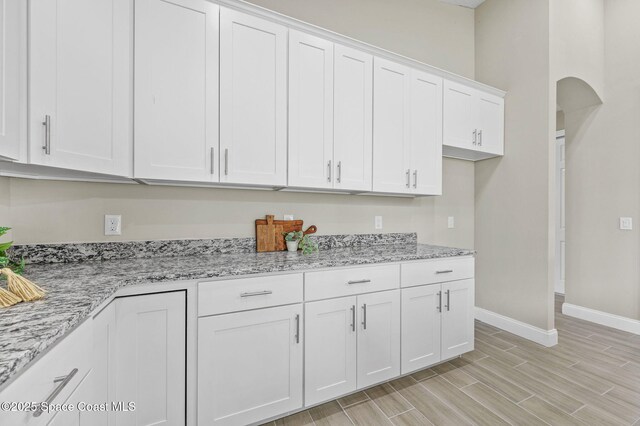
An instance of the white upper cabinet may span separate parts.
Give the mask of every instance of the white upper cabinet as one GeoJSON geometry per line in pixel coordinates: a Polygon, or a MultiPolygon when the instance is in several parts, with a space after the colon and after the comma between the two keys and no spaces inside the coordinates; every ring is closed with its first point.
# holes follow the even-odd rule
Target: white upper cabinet
{"type": "Polygon", "coordinates": [[[379,58],[374,59],[374,103],[373,112],[374,116],[373,145],[373,192],[410,193],[410,188],[410,110],[411,106],[410,75],[411,70],[407,67],[379,58]]]}
{"type": "Polygon", "coordinates": [[[241,184],[272,186],[286,186],[287,149],[287,28],[282,25],[221,7],[220,14],[220,128],[221,182],[241,184]]]}
{"type": "Polygon", "coordinates": [[[31,163],[90,172],[126,176],[131,176],[132,136],[132,76],[133,0],[31,0],[30,5],[30,70],[29,159],[31,163]]]}
{"type": "Polygon", "coordinates": [[[373,57],[369,54],[351,48],[336,44],[334,50],[334,154],[335,174],[334,187],[338,189],[358,191],[372,191],[372,138],[373,124],[372,120],[373,96],[373,57]]]}
{"type": "Polygon", "coordinates": [[[374,116],[373,191],[423,195],[441,195],[442,153],[442,78],[381,59],[376,58],[374,77],[374,116]]]}
{"type": "Polygon", "coordinates": [[[504,99],[461,84],[445,80],[444,87],[444,108],[443,133],[444,155],[452,157],[473,160],[478,160],[503,155],[504,121],[504,99]]]}
{"type": "Polygon", "coordinates": [[[135,18],[135,157],[134,172],[135,178],[186,181],[217,182],[219,178],[218,123],[218,72],[219,6],[204,0],[137,0],[135,18]]]}
{"type": "Polygon", "coordinates": [[[289,34],[289,135],[288,182],[289,186],[316,188],[332,188],[334,179],[333,166],[333,110],[334,70],[333,43],[310,35],[291,30],[289,34]]]}
{"type": "Polygon", "coordinates": [[[0,58],[0,159],[17,160],[21,159],[21,147],[25,140],[26,134],[26,67],[27,1],[0,0],[0,8],[3,12],[0,16],[0,44],[3,49],[3,54],[0,58]]]}

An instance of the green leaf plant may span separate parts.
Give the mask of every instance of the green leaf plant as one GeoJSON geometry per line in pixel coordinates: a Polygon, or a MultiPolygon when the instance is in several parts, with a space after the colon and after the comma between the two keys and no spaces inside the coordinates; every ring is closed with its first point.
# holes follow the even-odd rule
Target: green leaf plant
{"type": "MultiPolygon", "coordinates": [[[[17,274],[22,274],[24,270],[25,265],[24,258],[17,261],[10,257],[7,252],[12,245],[13,245],[13,241],[9,241],[11,242],[0,243],[0,268],[9,268],[17,274]]],[[[6,234],[11,228],[5,227],[0,227],[0,237],[6,234]]]]}
{"type": "Polygon", "coordinates": [[[311,254],[318,251],[318,246],[308,235],[304,235],[303,231],[294,231],[287,233],[282,233],[285,237],[285,241],[298,241],[298,248],[302,251],[303,255],[311,254]]]}

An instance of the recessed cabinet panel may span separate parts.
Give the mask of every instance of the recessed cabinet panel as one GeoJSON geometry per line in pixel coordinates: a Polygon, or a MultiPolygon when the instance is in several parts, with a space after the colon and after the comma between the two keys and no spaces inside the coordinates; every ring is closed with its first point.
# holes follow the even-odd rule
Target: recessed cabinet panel
{"type": "Polygon", "coordinates": [[[476,146],[477,142],[477,130],[476,98],[474,89],[449,81],[444,81],[444,95],[443,144],[461,148],[471,148],[476,146]]]}
{"type": "Polygon", "coordinates": [[[340,189],[370,191],[372,187],[372,136],[373,126],[372,122],[373,94],[373,56],[354,49],[335,44],[334,51],[335,64],[334,85],[334,150],[335,178],[334,187],[340,189]]]}
{"type": "Polygon", "coordinates": [[[133,1],[129,0],[32,0],[30,4],[30,107],[29,127],[30,131],[29,154],[31,163],[90,172],[126,176],[131,176],[132,130],[132,93],[133,1]]]}
{"type": "Polygon", "coordinates": [[[135,125],[135,177],[146,179],[167,179],[179,181],[194,181],[217,182],[219,173],[218,130],[218,6],[204,0],[137,0],[136,12],[135,125]]]}
{"type": "Polygon", "coordinates": [[[322,39],[292,30],[289,34],[289,141],[288,182],[289,186],[316,188],[333,188],[334,177],[333,162],[333,43],[322,39]]]}
{"type": "Polygon", "coordinates": [[[441,284],[435,284],[402,290],[402,334],[401,338],[402,344],[402,375],[433,365],[440,361],[441,318],[441,284]]]}
{"type": "Polygon", "coordinates": [[[455,281],[442,284],[442,342],[441,355],[442,359],[449,359],[470,351],[474,350],[474,315],[473,311],[475,303],[474,286],[474,279],[455,281]]]}
{"type": "Polygon", "coordinates": [[[287,148],[287,30],[285,26],[221,7],[220,16],[220,126],[221,182],[270,186],[286,186],[287,148]]]}
{"type": "Polygon", "coordinates": [[[500,155],[504,155],[504,99],[499,97],[484,93],[479,92],[478,104],[479,124],[479,128],[478,143],[481,150],[485,152],[500,155]]]}

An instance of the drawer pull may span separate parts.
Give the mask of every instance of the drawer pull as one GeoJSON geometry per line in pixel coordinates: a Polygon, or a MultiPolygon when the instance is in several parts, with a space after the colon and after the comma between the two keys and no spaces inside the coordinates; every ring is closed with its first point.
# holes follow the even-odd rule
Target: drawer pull
{"type": "Polygon", "coordinates": [[[350,285],[355,284],[369,283],[372,281],[369,279],[363,279],[361,280],[355,280],[349,281],[346,283],[350,285]]]}
{"type": "Polygon", "coordinates": [[[268,295],[273,293],[272,291],[268,290],[262,290],[264,291],[249,292],[245,292],[240,294],[240,297],[248,297],[264,295],[268,295]]]}
{"type": "Polygon", "coordinates": [[[436,271],[436,274],[443,274],[450,273],[454,272],[453,269],[448,269],[450,270],[440,270],[436,271]]]}
{"type": "MultiPolygon", "coordinates": [[[[53,383],[59,383],[57,387],[53,391],[47,398],[43,404],[50,405],[67,384],[71,381],[78,371],[75,367],[68,375],[60,377],[54,379],[53,383]]],[[[33,413],[33,417],[39,417],[43,412],[42,405],[33,413]]]]}

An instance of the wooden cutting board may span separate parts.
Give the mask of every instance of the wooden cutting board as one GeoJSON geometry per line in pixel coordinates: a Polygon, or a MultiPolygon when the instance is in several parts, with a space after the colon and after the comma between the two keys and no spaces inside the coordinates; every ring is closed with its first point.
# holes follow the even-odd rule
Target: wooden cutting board
{"type": "MultiPolygon", "coordinates": [[[[286,245],[284,237],[284,233],[297,231],[301,231],[303,227],[303,220],[293,220],[289,221],[281,220],[274,220],[274,215],[266,215],[266,219],[258,219],[255,221],[256,231],[256,246],[257,252],[281,251],[286,250],[286,245]]],[[[318,229],[314,226],[310,226],[304,233],[305,235],[315,233],[318,229]]]]}

